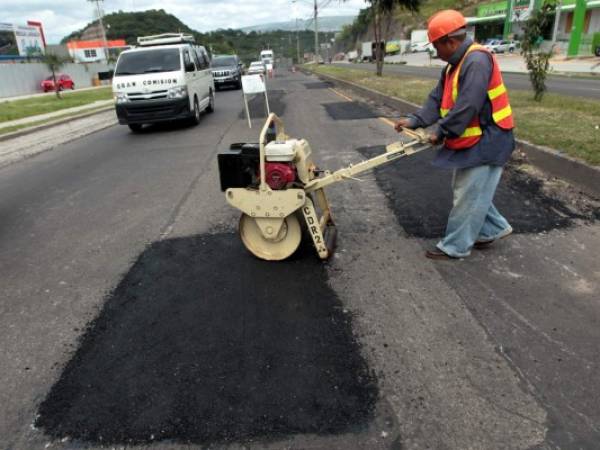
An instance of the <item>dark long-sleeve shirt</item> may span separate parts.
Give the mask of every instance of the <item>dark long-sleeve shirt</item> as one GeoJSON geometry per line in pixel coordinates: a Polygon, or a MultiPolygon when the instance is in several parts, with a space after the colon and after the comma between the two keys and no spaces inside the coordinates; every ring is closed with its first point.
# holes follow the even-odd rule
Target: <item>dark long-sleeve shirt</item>
{"type": "MultiPolygon", "coordinates": [[[[464,132],[474,116],[478,114],[483,134],[477,144],[467,149],[459,150],[452,150],[444,146],[440,148],[433,162],[435,166],[447,168],[465,168],[483,165],[505,165],[515,147],[514,132],[501,129],[493,121],[491,103],[487,94],[488,86],[492,73],[493,62],[491,56],[484,52],[476,51],[468,54],[462,65],[458,81],[458,96],[454,106],[443,119],[440,115],[440,107],[443,91],[446,68],[442,71],[441,77],[437,85],[431,92],[422,108],[410,116],[413,127],[427,127],[437,123],[437,132],[440,137],[458,137],[464,132]]],[[[460,62],[468,48],[473,43],[471,39],[467,38],[448,61],[451,66],[455,66],[460,62]]]]}

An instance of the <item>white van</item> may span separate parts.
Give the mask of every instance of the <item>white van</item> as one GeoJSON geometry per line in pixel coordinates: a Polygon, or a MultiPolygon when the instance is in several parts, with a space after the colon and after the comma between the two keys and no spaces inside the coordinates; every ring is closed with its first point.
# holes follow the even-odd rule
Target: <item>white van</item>
{"type": "Polygon", "coordinates": [[[133,132],[139,132],[144,124],[181,119],[189,119],[196,123],[200,122],[200,115],[203,110],[210,113],[214,111],[215,92],[209,57],[204,47],[195,45],[193,36],[182,34],[163,34],[138,38],[138,47],[122,52],[117,60],[112,83],[113,96],[115,100],[116,113],[120,124],[128,125],[133,132]]]}
{"type": "Polygon", "coordinates": [[[272,50],[262,50],[260,54],[260,58],[262,62],[266,65],[267,64],[274,64],[274,54],[272,50]]]}

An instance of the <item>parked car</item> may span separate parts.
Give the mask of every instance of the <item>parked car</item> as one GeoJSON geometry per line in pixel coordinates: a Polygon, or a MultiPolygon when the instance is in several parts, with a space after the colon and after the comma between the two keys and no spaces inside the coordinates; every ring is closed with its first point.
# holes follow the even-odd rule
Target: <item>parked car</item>
{"type": "Polygon", "coordinates": [[[265,66],[262,61],[254,61],[253,63],[252,61],[247,71],[248,75],[257,74],[262,74],[262,75],[266,74],[266,70],[265,66]]]}
{"type": "MultiPolygon", "coordinates": [[[[58,90],[70,89],[73,90],[75,89],[75,85],[73,81],[69,75],[63,74],[56,74],[56,81],[58,86],[58,90]]],[[[53,76],[49,76],[41,82],[41,87],[44,92],[53,91],[57,90],[54,84],[53,76]]]]}
{"type": "Polygon", "coordinates": [[[512,53],[520,47],[520,42],[516,41],[500,40],[488,40],[484,45],[487,49],[493,53],[503,53],[507,52],[512,53]]]}
{"type": "Polygon", "coordinates": [[[427,52],[429,48],[429,47],[433,45],[427,41],[423,41],[425,42],[420,42],[412,43],[410,46],[410,52],[414,53],[421,52],[427,52]]]}
{"type": "Polygon", "coordinates": [[[232,85],[237,89],[241,89],[242,64],[237,55],[217,55],[213,57],[211,64],[212,72],[216,90],[223,86],[232,85]]]}

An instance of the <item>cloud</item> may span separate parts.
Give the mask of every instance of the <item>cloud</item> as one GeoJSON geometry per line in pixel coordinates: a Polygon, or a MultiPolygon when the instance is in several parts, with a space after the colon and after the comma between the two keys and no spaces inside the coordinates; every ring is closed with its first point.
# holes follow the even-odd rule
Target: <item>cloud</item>
{"type": "MultiPolygon", "coordinates": [[[[191,28],[204,32],[221,28],[238,28],[266,23],[290,21],[296,17],[305,19],[313,16],[313,8],[311,0],[298,0],[294,3],[290,0],[169,0],[105,0],[103,4],[105,13],[120,11],[142,11],[150,9],[163,9],[167,12],[174,15],[191,28]]],[[[4,10],[11,13],[2,16],[1,21],[20,24],[24,24],[29,20],[40,20],[43,24],[47,39],[51,43],[56,43],[71,32],[81,28],[95,18],[95,4],[78,0],[65,0],[50,3],[46,0],[2,0],[4,10]]],[[[350,0],[343,2],[336,0],[320,0],[318,4],[327,5],[318,13],[323,16],[346,15],[357,14],[359,9],[365,7],[364,0],[350,0]]]]}

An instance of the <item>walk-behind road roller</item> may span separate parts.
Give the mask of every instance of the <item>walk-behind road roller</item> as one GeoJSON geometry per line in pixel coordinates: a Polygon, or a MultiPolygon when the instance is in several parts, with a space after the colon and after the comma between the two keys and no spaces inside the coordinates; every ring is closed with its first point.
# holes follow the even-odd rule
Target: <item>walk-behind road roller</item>
{"type": "Polygon", "coordinates": [[[225,192],[227,203],[243,212],[238,226],[240,235],[246,248],[257,257],[266,260],[282,260],[292,255],[301,243],[302,233],[299,217],[302,216],[320,259],[327,259],[332,255],[335,244],[336,229],[324,188],[336,182],[354,178],[358,174],[399,158],[417,153],[430,147],[426,133],[422,130],[404,130],[403,132],[410,140],[406,142],[396,142],[387,146],[385,153],[338,170],[334,172],[319,169],[312,161],[310,145],[303,139],[293,139],[286,135],[282,121],[273,113],[268,116],[257,143],[244,143],[232,144],[229,150],[218,154],[221,189],[225,192]]]}

